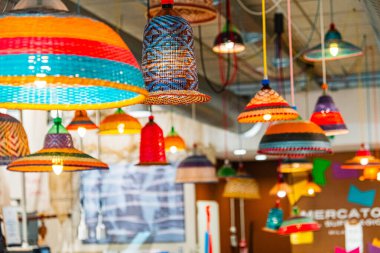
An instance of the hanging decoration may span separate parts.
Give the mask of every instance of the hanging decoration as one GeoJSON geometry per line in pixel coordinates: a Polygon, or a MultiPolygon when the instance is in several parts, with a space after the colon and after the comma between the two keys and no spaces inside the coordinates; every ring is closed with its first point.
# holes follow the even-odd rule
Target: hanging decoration
{"type": "Polygon", "coordinates": [[[25,131],[22,125],[18,120],[11,116],[6,114],[0,113],[0,165],[7,165],[14,160],[29,154],[29,148],[28,139],[25,131]]]}
{"type": "Polygon", "coordinates": [[[207,95],[203,94],[198,91],[198,80],[194,49],[193,31],[189,23],[173,10],[173,0],[162,0],[162,9],[156,16],[149,20],[144,32],[142,63],[142,67],[146,88],[150,93],[144,104],[173,105],[208,102],[211,98],[207,95]]]}
{"type": "Polygon", "coordinates": [[[141,131],[140,150],[140,161],[138,165],[146,166],[153,165],[167,165],[168,163],[166,159],[164,138],[162,129],[154,121],[154,116],[151,115],[149,118],[149,122],[143,127],[141,131]]]}
{"type": "Polygon", "coordinates": [[[210,183],[217,182],[218,180],[216,175],[216,171],[214,166],[211,162],[205,155],[201,155],[197,154],[197,148],[195,144],[193,154],[182,161],[178,166],[176,176],[176,183],[210,183]]]}
{"type": "Polygon", "coordinates": [[[224,197],[230,198],[249,199],[258,199],[260,198],[259,187],[257,182],[253,177],[248,175],[245,171],[241,162],[239,166],[238,172],[236,176],[232,176],[227,178],[227,182],[224,189],[223,196],[224,197]]]}
{"type": "Polygon", "coordinates": [[[84,137],[87,131],[87,130],[91,130],[98,129],[98,128],[94,122],[89,118],[86,111],[84,110],[77,110],[76,112],[75,110],[75,115],[73,119],[70,123],[66,128],[66,129],[70,131],[74,131],[76,130],[79,136],[82,138],[84,137]]]}
{"type": "Polygon", "coordinates": [[[364,144],[362,144],[360,149],[357,151],[355,156],[351,159],[344,162],[341,166],[342,169],[350,169],[363,170],[367,168],[375,168],[380,169],[380,159],[378,159],[373,156],[368,148],[366,148],[364,144]]]}
{"type": "Polygon", "coordinates": [[[280,198],[283,198],[292,193],[292,190],[290,186],[286,183],[284,179],[284,175],[281,173],[279,173],[278,176],[278,180],[276,184],[271,189],[269,193],[271,195],[276,196],[280,198]]]}
{"type": "Polygon", "coordinates": [[[300,120],[296,120],[294,121],[287,121],[274,123],[268,128],[265,134],[260,141],[258,153],[263,154],[298,158],[298,157],[322,155],[332,153],[332,150],[330,142],[321,128],[312,122],[300,120]]]}
{"type": "Polygon", "coordinates": [[[99,128],[99,134],[104,135],[109,135],[130,134],[137,134],[141,132],[141,125],[139,121],[135,118],[127,114],[120,108],[118,108],[116,112],[113,114],[108,116],[101,121],[99,128]]]}
{"type": "Polygon", "coordinates": [[[165,151],[169,152],[174,153],[181,151],[183,151],[186,149],[186,145],[185,142],[181,136],[175,131],[174,126],[172,126],[171,130],[165,138],[165,151]]]}
{"type": "Polygon", "coordinates": [[[242,37],[238,32],[231,22],[231,15],[230,0],[226,0],[226,23],[222,31],[217,36],[214,42],[213,50],[215,53],[226,54],[239,53],[245,50],[245,46],[242,37]]]}
{"type": "Polygon", "coordinates": [[[219,178],[226,178],[235,177],[237,173],[235,169],[233,168],[228,159],[225,159],[224,164],[221,166],[217,172],[218,179],[219,178]]]}
{"type": "MultiPolygon", "coordinates": [[[[148,94],[144,87],[144,81],[138,64],[132,53],[119,35],[105,24],[92,18],[70,13],[63,9],[52,9],[42,4],[49,1],[38,1],[33,5],[27,4],[31,1],[22,1],[13,11],[0,15],[0,107],[17,109],[68,110],[111,108],[142,102],[148,94]]],[[[58,6],[63,5],[59,0],[58,6]]]]}
{"type": "Polygon", "coordinates": [[[307,183],[305,187],[305,195],[310,196],[315,196],[316,193],[320,193],[322,190],[320,186],[316,184],[313,180],[313,177],[311,172],[309,172],[308,175],[308,179],[307,183]]]}
{"type": "Polygon", "coordinates": [[[58,175],[64,172],[69,171],[100,170],[109,169],[108,165],[74,148],[72,137],[62,125],[62,118],[54,118],[54,124],[46,136],[43,149],[33,154],[28,155],[14,161],[8,165],[7,169],[11,171],[26,172],[53,172],[58,175]]]}
{"type": "Polygon", "coordinates": [[[280,173],[294,173],[307,172],[312,170],[313,168],[313,164],[305,159],[304,158],[292,159],[291,159],[288,158],[283,161],[280,164],[277,170],[280,173]]]}
{"type": "MultiPolygon", "coordinates": [[[[213,0],[176,0],[175,3],[174,10],[190,23],[193,25],[199,25],[207,23],[215,19],[217,14],[215,9],[213,5],[213,0]]],[[[149,16],[154,17],[160,12],[161,8],[161,0],[150,0],[149,16]]]]}
{"type": "Polygon", "coordinates": [[[265,227],[264,226],[263,231],[274,233],[277,233],[283,221],[284,215],[283,211],[280,207],[280,201],[281,200],[277,199],[274,207],[270,209],[268,215],[265,227]]]}

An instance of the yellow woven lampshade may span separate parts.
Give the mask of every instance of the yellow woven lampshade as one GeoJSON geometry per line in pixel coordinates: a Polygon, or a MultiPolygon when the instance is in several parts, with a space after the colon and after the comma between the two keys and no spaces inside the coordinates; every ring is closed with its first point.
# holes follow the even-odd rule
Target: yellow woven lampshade
{"type": "Polygon", "coordinates": [[[292,193],[292,189],[291,188],[284,180],[283,174],[280,173],[278,176],[278,181],[271,189],[269,193],[271,195],[276,196],[280,198],[284,198],[285,197],[289,194],[292,193]]]}
{"type": "Polygon", "coordinates": [[[305,159],[285,159],[280,165],[278,168],[278,172],[281,173],[295,173],[311,171],[313,167],[313,164],[305,159]]]}
{"type": "Polygon", "coordinates": [[[110,135],[131,134],[139,134],[141,130],[142,127],[139,121],[135,118],[125,113],[123,110],[119,108],[115,113],[104,118],[100,124],[99,129],[99,134],[104,135],[110,135]]]}
{"type": "Polygon", "coordinates": [[[227,182],[224,189],[223,196],[223,197],[232,198],[253,199],[258,199],[260,198],[259,187],[257,181],[253,178],[246,176],[237,176],[235,177],[227,178],[227,182]]]}

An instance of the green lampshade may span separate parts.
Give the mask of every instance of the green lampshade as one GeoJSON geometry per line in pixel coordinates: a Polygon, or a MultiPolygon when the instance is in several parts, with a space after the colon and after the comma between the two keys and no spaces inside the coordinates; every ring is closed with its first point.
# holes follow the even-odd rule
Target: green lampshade
{"type": "Polygon", "coordinates": [[[230,162],[226,159],[223,165],[223,166],[220,167],[217,173],[217,176],[220,178],[224,178],[233,177],[237,174],[235,169],[231,166],[230,162]]]}

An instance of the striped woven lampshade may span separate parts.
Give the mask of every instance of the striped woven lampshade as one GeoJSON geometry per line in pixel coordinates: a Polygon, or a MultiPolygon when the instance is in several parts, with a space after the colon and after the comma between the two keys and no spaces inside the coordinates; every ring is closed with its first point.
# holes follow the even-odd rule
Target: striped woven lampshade
{"type": "Polygon", "coordinates": [[[77,110],[76,112],[75,110],[75,115],[73,119],[70,123],[66,128],[67,130],[72,131],[77,131],[79,136],[83,138],[87,130],[91,130],[98,129],[98,128],[95,124],[88,116],[86,111],[84,110],[77,110]]]}
{"type": "MultiPolygon", "coordinates": [[[[198,25],[206,23],[211,21],[216,18],[216,11],[213,5],[213,0],[176,0],[175,3],[174,10],[178,13],[189,22],[193,25],[198,25]]],[[[161,9],[161,0],[151,0],[149,13],[152,18],[157,15],[161,9]]]]}
{"type": "Polygon", "coordinates": [[[12,161],[16,159],[29,154],[29,148],[28,139],[25,131],[22,125],[18,120],[11,116],[6,114],[0,113],[0,165],[7,165],[12,161]]]}
{"type": "Polygon", "coordinates": [[[130,50],[118,34],[105,24],[92,18],[66,12],[65,9],[50,9],[63,4],[58,1],[58,5],[48,4],[54,1],[21,1],[12,12],[0,14],[0,90],[0,107],[16,109],[68,110],[113,108],[142,102],[147,95],[142,74],[135,58],[130,50]],[[30,2],[36,2],[35,6],[28,4],[30,2]]]}
{"type": "Polygon", "coordinates": [[[189,156],[180,163],[177,168],[176,179],[176,183],[213,183],[218,181],[216,174],[216,171],[214,166],[208,158],[204,155],[200,155],[196,154],[196,148],[194,148],[194,155],[189,156]]]}
{"type": "Polygon", "coordinates": [[[243,112],[238,116],[238,123],[243,123],[274,122],[273,121],[290,120],[298,118],[299,116],[296,110],[293,109],[282,96],[281,96],[269,86],[269,80],[263,80],[262,83],[263,87],[261,89],[252,99],[245,108],[243,112]]]}
{"type": "Polygon", "coordinates": [[[59,175],[63,171],[71,172],[72,171],[95,170],[101,170],[108,169],[108,165],[74,148],[72,137],[62,125],[62,120],[59,118],[54,119],[54,124],[46,136],[43,149],[33,154],[28,155],[14,161],[8,165],[7,169],[11,171],[26,172],[54,172],[59,175]]]}
{"type": "Polygon", "coordinates": [[[327,136],[336,135],[346,134],[349,132],[345,124],[342,116],[338,109],[335,105],[333,100],[331,96],[324,94],[319,97],[313,113],[311,117],[310,121],[320,126],[324,131],[327,136]]]}
{"type": "Polygon", "coordinates": [[[321,228],[320,224],[319,224],[312,219],[312,218],[304,216],[300,216],[297,208],[294,208],[292,217],[284,221],[280,227],[278,231],[278,234],[283,235],[289,235],[295,233],[306,232],[310,232],[319,230],[321,228]]]}
{"type": "Polygon", "coordinates": [[[189,23],[173,10],[173,0],[162,0],[162,8],[160,12],[148,22],[145,28],[143,44],[142,67],[146,88],[150,92],[148,97],[144,102],[145,104],[170,105],[198,103],[208,102],[211,98],[207,95],[203,94],[198,91],[198,82],[197,69],[194,48],[193,32],[189,23]]]}
{"type": "Polygon", "coordinates": [[[228,159],[227,158],[224,162],[224,163],[219,169],[217,172],[218,179],[219,178],[228,178],[236,176],[237,173],[235,169],[233,168],[228,159]]]}
{"type": "Polygon", "coordinates": [[[169,133],[165,138],[165,151],[168,151],[172,153],[176,153],[178,151],[182,151],[186,149],[186,145],[182,137],[178,135],[179,134],[175,131],[174,127],[172,127],[170,132],[169,133]]]}
{"type": "Polygon", "coordinates": [[[268,128],[265,134],[260,141],[258,153],[262,154],[271,155],[291,157],[296,157],[313,156],[332,153],[332,150],[330,142],[321,128],[312,122],[300,120],[296,120],[292,121],[287,121],[274,123],[268,128]]]}
{"type": "Polygon", "coordinates": [[[137,134],[141,132],[142,127],[139,121],[135,118],[127,114],[120,108],[119,107],[115,113],[104,118],[101,122],[99,128],[99,134],[104,135],[110,135],[131,134],[137,134]]]}
{"type": "Polygon", "coordinates": [[[149,116],[149,122],[143,127],[141,131],[140,150],[140,161],[138,165],[146,166],[155,165],[167,165],[168,163],[166,159],[164,138],[162,129],[154,121],[154,116],[149,116]]]}
{"type": "Polygon", "coordinates": [[[238,171],[238,173],[236,176],[227,178],[227,182],[224,189],[223,196],[224,197],[230,198],[251,199],[258,199],[260,198],[259,187],[257,181],[252,177],[247,174],[244,170],[242,163],[240,163],[238,171]]]}
{"type": "Polygon", "coordinates": [[[369,149],[366,148],[364,144],[362,144],[361,147],[353,158],[344,162],[341,166],[342,169],[353,169],[362,170],[368,168],[375,168],[380,169],[380,159],[375,158],[371,153],[369,149]]]}
{"type": "Polygon", "coordinates": [[[282,162],[278,168],[278,172],[281,173],[295,173],[311,171],[313,168],[313,164],[305,159],[304,158],[301,158],[297,159],[286,159],[282,162]]]}

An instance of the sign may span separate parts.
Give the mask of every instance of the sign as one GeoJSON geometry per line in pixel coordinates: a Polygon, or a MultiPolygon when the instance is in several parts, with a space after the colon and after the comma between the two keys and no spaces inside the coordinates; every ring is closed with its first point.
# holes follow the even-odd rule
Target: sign
{"type": "Polygon", "coordinates": [[[10,245],[21,245],[21,241],[20,224],[18,218],[18,207],[8,206],[3,208],[3,216],[4,220],[5,232],[7,240],[7,244],[10,245]]]}

